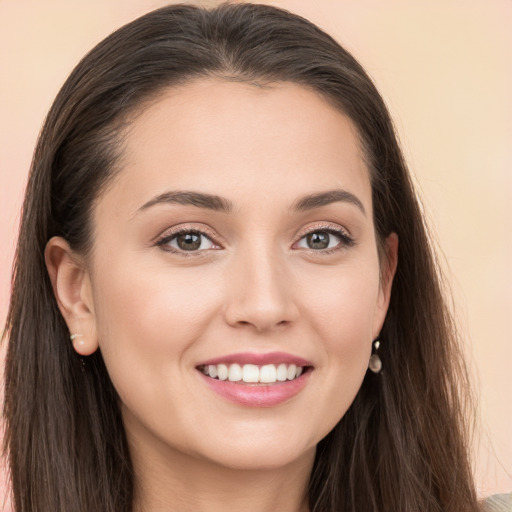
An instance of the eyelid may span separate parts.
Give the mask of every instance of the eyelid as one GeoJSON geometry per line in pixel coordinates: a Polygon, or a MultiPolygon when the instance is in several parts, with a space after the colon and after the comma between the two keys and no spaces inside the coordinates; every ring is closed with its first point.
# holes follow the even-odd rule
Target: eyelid
{"type": "MultiPolygon", "coordinates": [[[[203,225],[199,226],[192,224],[182,224],[168,229],[159,235],[153,243],[162,248],[166,246],[166,251],[184,256],[202,256],[213,250],[218,250],[223,248],[222,244],[218,242],[218,235],[207,226],[203,225]],[[178,234],[194,232],[208,239],[217,247],[192,251],[188,251],[172,248],[165,245],[178,234]]],[[[309,249],[309,251],[318,254],[326,254],[349,247],[355,244],[355,241],[348,230],[341,225],[329,222],[318,222],[300,231],[296,236],[296,242],[294,242],[293,247],[305,237],[310,234],[319,231],[324,231],[332,234],[340,238],[340,243],[333,248],[323,249],[309,249]]]]}
{"type": "Polygon", "coordinates": [[[333,223],[329,222],[320,222],[309,226],[301,231],[297,234],[297,238],[300,239],[309,234],[318,231],[330,231],[336,233],[338,233],[346,238],[354,239],[353,238],[348,229],[338,224],[333,223]]]}
{"type": "Polygon", "coordinates": [[[183,223],[164,230],[161,234],[156,237],[156,241],[166,237],[186,232],[197,232],[206,236],[212,240],[218,238],[217,233],[206,225],[198,223],[183,223]]]}
{"type": "Polygon", "coordinates": [[[181,255],[186,257],[193,256],[201,256],[210,251],[223,248],[221,244],[217,241],[218,235],[204,225],[200,226],[188,224],[181,225],[175,226],[166,230],[157,237],[154,241],[154,245],[159,247],[168,252],[181,255]],[[192,251],[188,251],[177,249],[166,244],[175,237],[185,233],[197,233],[211,241],[216,247],[214,248],[192,251]]]}
{"type": "Polygon", "coordinates": [[[309,252],[321,255],[331,254],[331,253],[351,247],[356,243],[349,231],[343,226],[329,222],[321,222],[309,226],[305,229],[300,231],[297,237],[297,241],[292,245],[294,246],[311,233],[322,231],[332,234],[340,238],[340,243],[335,246],[335,247],[323,249],[314,249],[300,248],[309,252]]]}

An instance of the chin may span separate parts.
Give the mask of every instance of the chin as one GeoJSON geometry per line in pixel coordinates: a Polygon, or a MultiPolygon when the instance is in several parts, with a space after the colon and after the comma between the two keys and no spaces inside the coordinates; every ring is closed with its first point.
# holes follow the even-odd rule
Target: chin
{"type": "Polygon", "coordinates": [[[253,471],[277,469],[295,463],[299,460],[307,460],[311,463],[315,456],[318,433],[314,435],[319,429],[309,433],[295,426],[286,428],[279,424],[277,431],[268,424],[264,430],[261,424],[259,431],[244,429],[227,432],[223,430],[214,436],[211,430],[207,440],[208,445],[196,446],[195,455],[223,467],[232,469],[253,471]]]}
{"type": "Polygon", "coordinates": [[[244,471],[264,471],[276,470],[296,463],[301,460],[307,461],[311,462],[314,458],[316,446],[309,447],[306,449],[299,449],[291,447],[284,447],[278,450],[259,446],[251,446],[244,449],[238,446],[221,455],[210,456],[210,461],[215,464],[231,470],[244,471]]]}

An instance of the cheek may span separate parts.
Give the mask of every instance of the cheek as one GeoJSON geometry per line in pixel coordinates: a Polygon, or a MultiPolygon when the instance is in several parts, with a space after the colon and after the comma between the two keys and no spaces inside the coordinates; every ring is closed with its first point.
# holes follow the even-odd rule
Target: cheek
{"type": "Polygon", "coordinates": [[[129,378],[135,367],[138,375],[151,375],[160,370],[164,373],[180,372],[180,363],[188,354],[188,348],[201,336],[215,309],[214,287],[206,286],[201,289],[194,285],[204,281],[188,271],[170,272],[168,267],[154,266],[137,267],[136,262],[119,260],[110,270],[96,276],[95,303],[98,334],[100,347],[108,369],[113,381],[129,378]]]}
{"type": "Polygon", "coordinates": [[[375,267],[355,265],[337,269],[324,276],[316,275],[316,286],[309,286],[304,295],[307,299],[309,317],[321,356],[319,370],[316,377],[322,381],[321,386],[326,390],[323,400],[314,405],[318,409],[318,417],[322,416],[325,422],[322,426],[326,427],[324,433],[328,433],[347,411],[359,390],[367,370],[368,362],[371,352],[374,313],[379,293],[379,273],[377,263],[375,267]]]}
{"type": "Polygon", "coordinates": [[[311,320],[329,343],[334,343],[332,348],[341,350],[350,349],[350,345],[358,345],[358,340],[371,342],[373,321],[380,290],[378,264],[375,257],[375,264],[365,265],[357,261],[340,267],[321,269],[308,279],[303,281],[301,293],[305,310],[310,310],[311,320]]]}

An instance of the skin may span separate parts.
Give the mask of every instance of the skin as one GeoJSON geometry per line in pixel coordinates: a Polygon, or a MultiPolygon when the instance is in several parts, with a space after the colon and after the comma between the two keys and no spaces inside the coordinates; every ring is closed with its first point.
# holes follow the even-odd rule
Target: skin
{"type": "Polygon", "coordinates": [[[122,170],[110,187],[101,193],[94,209],[94,246],[89,260],[71,251],[65,240],[56,237],[49,242],[45,256],[57,299],[70,331],[84,334],[73,341],[76,351],[86,356],[100,347],[110,375],[119,394],[137,479],[137,511],[223,511],[228,507],[252,512],[274,510],[289,512],[306,511],[305,493],[317,443],[331,430],[349,408],[366,374],[372,341],[379,335],[387,310],[397,255],[397,237],[393,234],[385,242],[386,261],[379,262],[373,219],[370,181],[352,121],[308,89],[288,83],[264,87],[205,78],[167,91],[136,117],[126,135],[122,170]],[[302,392],[281,405],[264,408],[235,404],[211,391],[195,366],[206,360],[239,352],[267,353],[275,350],[306,358],[314,367],[302,392]],[[218,195],[233,203],[229,213],[176,203],[158,203],[141,210],[142,206],[161,194],[178,189],[218,195]],[[363,208],[345,199],[304,211],[292,208],[305,195],[341,189],[354,195],[363,208]],[[178,252],[177,239],[168,240],[177,226],[206,232],[199,250],[178,252]],[[306,233],[337,229],[342,235],[329,234],[330,249],[310,248],[306,233]],[[167,236],[166,245],[156,243],[167,236]]]}

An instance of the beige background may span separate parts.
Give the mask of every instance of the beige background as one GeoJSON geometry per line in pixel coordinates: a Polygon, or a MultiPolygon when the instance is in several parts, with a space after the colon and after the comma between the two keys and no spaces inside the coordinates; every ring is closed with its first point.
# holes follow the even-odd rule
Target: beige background
{"type": "MultiPolygon", "coordinates": [[[[512,0],[434,0],[413,2],[409,0],[286,0],[265,2],[278,5],[304,15],[331,33],[360,60],[375,80],[391,110],[429,218],[444,254],[455,298],[455,306],[480,397],[481,439],[475,446],[476,475],[481,495],[512,490],[512,340],[510,322],[512,315],[512,207],[512,0]]],[[[144,0],[0,0],[0,323],[4,321],[8,304],[10,273],[23,190],[34,144],[43,118],[62,82],[82,55],[115,28],[145,12],[169,2],[144,0]]]]}

